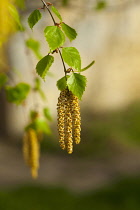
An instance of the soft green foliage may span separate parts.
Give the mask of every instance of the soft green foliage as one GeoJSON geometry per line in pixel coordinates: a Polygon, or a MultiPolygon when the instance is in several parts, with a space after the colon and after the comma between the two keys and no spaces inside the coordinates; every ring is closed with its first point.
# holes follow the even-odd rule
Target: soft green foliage
{"type": "Polygon", "coordinates": [[[38,91],[38,92],[43,100],[45,101],[46,100],[46,96],[44,92],[41,87],[41,80],[39,78],[35,78],[35,82],[34,91],[38,91]]]}
{"type": "Polygon", "coordinates": [[[95,8],[97,10],[101,10],[107,7],[107,2],[104,0],[98,0],[98,1],[95,8]]]}
{"type": "Polygon", "coordinates": [[[78,51],[75,47],[66,47],[62,49],[62,56],[65,62],[71,67],[79,71],[81,70],[81,59],[80,55],[78,51]]]}
{"type": "Polygon", "coordinates": [[[30,117],[31,121],[34,121],[38,116],[38,112],[34,110],[31,110],[30,113],[30,117]]]}
{"type": "Polygon", "coordinates": [[[45,116],[47,120],[52,121],[52,116],[49,108],[47,107],[46,106],[43,110],[44,116],[45,116]]]}
{"type": "Polygon", "coordinates": [[[92,61],[89,65],[84,68],[79,71],[82,72],[90,68],[95,62],[96,61],[92,61]]]}
{"type": "Polygon", "coordinates": [[[58,48],[64,44],[65,40],[65,36],[64,34],[58,26],[47,26],[44,31],[46,39],[50,48],[51,51],[52,49],[52,51],[58,48]]]}
{"type": "Polygon", "coordinates": [[[86,85],[87,81],[86,77],[77,73],[73,73],[69,76],[67,76],[67,81],[65,76],[58,80],[57,82],[57,86],[60,91],[61,91],[65,89],[66,89],[67,86],[69,90],[76,96],[80,99],[82,98],[83,93],[85,90],[86,85]]]}
{"type": "Polygon", "coordinates": [[[5,85],[8,79],[6,75],[7,74],[1,73],[0,74],[0,89],[5,85]]]}
{"type": "Polygon", "coordinates": [[[16,8],[13,4],[9,4],[8,8],[10,13],[12,17],[15,21],[17,24],[19,30],[23,31],[23,27],[20,20],[19,14],[16,8]]]}
{"type": "Polygon", "coordinates": [[[62,18],[60,14],[57,9],[53,6],[51,6],[51,9],[54,14],[60,19],[61,22],[62,20],[62,18]]]}
{"type": "Polygon", "coordinates": [[[49,69],[54,61],[54,57],[50,55],[48,55],[44,57],[37,63],[36,68],[38,75],[43,79],[45,79],[45,77],[49,69]]]}
{"type": "Polygon", "coordinates": [[[63,30],[65,34],[70,40],[71,41],[75,39],[77,35],[77,31],[76,33],[75,29],[71,28],[71,27],[64,23],[62,23],[61,26],[62,26],[62,30],[63,30]]]}
{"type": "MultiPolygon", "coordinates": [[[[65,89],[67,85],[66,77],[65,76],[63,77],[57,81],[57,86],[59,88],[57,89],[61,91],[65,89]]],[[[68,77],[67,76],[67,78],[68,78],[68,77]]]]}
{"type": "Polygon", "coordinates": [[[38,77],[34,79],[36,80],[34,81],[35,83],[34,90],[36,91],[40,90],[41,86],[41,82],[39,78],[38,77]]]}
{"type": "Polygon", "coordinates": [[[72,73],[70,77],[68,78],[67,83],[69,90],[76,96],[80,99],[82,98],[83,93],[85,90],[86,85],[87,81],[86,77],[82,75],[76,73],[72,73]]]}
{"type": "Polygon", "coordinates": [[[50,128],[47,123],[45,119],[43,118],[35,118],[37,119],[33,120],[33,122],[26,126],[25,130],[27,130],[31,128],[38,132],[41,132],[47,134],[51,134],[51,132],[50,128]]]}
{"type": "Polygon", "coordinates": [[[7,100],[12,103],[14,103],[18,105],[20,104],[26,99],[28,94],[29,94],[30,89],[30,85],[25,83],[20,83],[15,86],[13,87],[8,86],[7,88],[6,86],[6,92],[7,100]]]}
{"type": "Polygon", "coordinates": [[[60,210],[64,209],[65,210],[107,210],[140,210],[140,201],[139,197],[140,193],[140,178],[136,177],[123,177],[123,179],[117,180],[113,183],[109,184],[96,190],[91,190],[87,192],[81,191],[79,194],[68,190],[67,189],[54,186],[45,187],[44,185],[33,185],[31,186],[25,185],[19,188],[11,190],[10,189],[6,190],[0,192],[0,209],[3,210],[56,210],[56,209],[60,210]]]}
{"type": "Polygon", "coordinates": [[[32,50],[38,59],[41,59],[43,57],[40,52],[40,42],[37,41],[37,40],[30,38],[27,40],[26,41],[26,46],[32,50]]]}
{"type": "Polygon", "coordinates": [[[36,131],[45,133],[46,134],[51,134],[51,132],[50,128],[47,123],[45,119],[41,118],[43,119],[39,118],[35,120],[34,123],[34,127],[36,131]]]}
{"type": "Polygon", "coordinates": [[[39,10],[34,10],[30,15],[28,18],[28,23],[31,29],[33,29],[34,25],[41,19],[42,15],[39,10]]]}

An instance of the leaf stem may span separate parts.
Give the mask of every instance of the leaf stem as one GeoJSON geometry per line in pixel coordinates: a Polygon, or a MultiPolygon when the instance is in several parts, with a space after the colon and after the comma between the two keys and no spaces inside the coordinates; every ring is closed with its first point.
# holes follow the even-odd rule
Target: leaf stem
{"type": "Polygon", "coordinates": [[[66,80],[67,80],[66,74],[67,76],[66,68],[62,55],[61,51],[60,50],[59,48],[58,50],[63,64],[65,76],[66,80]]]}
{"type": "MultiPolygon", "coordinates": [[[[48,6],[44,0],[41,0],[43,4],[47,9],[52,19],[55,26],[56,26],[56,22],[49,8],[48,7],[48,6]]],[[[65,63],[63,59],[62,54],[59,48],[58,49],[59,53],[63,64],[65,76],[65,77],[67,81],[67,76],[66,78],[67,73],[65,63]]]]}

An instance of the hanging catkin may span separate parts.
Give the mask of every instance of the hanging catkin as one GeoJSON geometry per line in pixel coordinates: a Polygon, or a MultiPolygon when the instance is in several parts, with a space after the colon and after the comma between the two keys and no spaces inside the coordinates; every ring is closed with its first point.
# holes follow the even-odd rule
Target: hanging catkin
{"type": "Polygon", "coordinates": [[[40,157],[39,150],[39,143],[37,138],[36,131],[30,128],[30,129],[27,130],[24,136],[23,141],[23,151],[24,157],[26,164],[30,167],[31,171],[32,177],[35,178],[38,176],[39,160],[39,155],[40,157]]]}
{"type": "Polygon", "coordinates": [[[71,106],[70,101],[71,103],[70,97],[70,93],[68,89],[66,92],[65,111],[65,142],[67,150],[67,151],[70,155],[73,151],[73,146],[72,131],[72,119],[71,106]]]}
{"type": "Polygon", "coordinates": [[[61,92],[59,97],[58,100],[57,108],[58,116],[58,127],[59,139],[60,147],[64,150],[66,148],[65,141],[65,131],[64,133],[65,125],[65,106],[66,92],[65,90],[61,92]]]}
{"type": "Polygon", "coordinates": [[[62,91],[61,91],[60,95],[58,99],[57,109],[58,115],[58,126],[59,140],[60,146],[63,150],[64,149],[66,148],[68,153],[71,154],[73,151],[73,139],[76,144],[79,144],[80,142],[81,121],[80,113],[80,109],[79,102],[77,97],[73,95],[73,93],[67,89],[66,89],[62,91]]]}
{"type": "Polygon", "coordinates": [[[71,101],[71,111],[72,115],[73,129],[73,135],[75,143],[78,144],[80,143],[80,137],[81,127],[81,123],[80,108],[78,98],[71,93],[71,97],[70,95],[71,101]]]}

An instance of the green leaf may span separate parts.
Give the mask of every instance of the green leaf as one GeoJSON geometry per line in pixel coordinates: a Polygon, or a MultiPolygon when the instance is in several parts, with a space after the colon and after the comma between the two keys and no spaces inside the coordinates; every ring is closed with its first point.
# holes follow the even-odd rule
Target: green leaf
{"type": "Polygon", "coordinates": [[[34,90],[37,91],[39,91],[41,87],[41,80],[39,78],[35,78],[34,82],[35,82],[34,90]]]}
{"type": "Polygon", "coordinates": [[[65,62],[71,67],[79,71],[81,70],[81,58],[79,53],[77,49],[73,47],[65,47],[67,48],[63,48],[62,51],[62,56],[65,62]]]}
{"type": "Polygon", "coordinates": [[[77,73],[72,73],[70,77],[69,77],[67,81],[68,89],[76,96],[80,99],[82,98],[83,93],[85,90],[86,85],[87,81],[86,77],[77,73]]]}
{"type": "Polygon", "coordinates": [[[42,119],[37,119],[35,122],[35,126],[38,132],[39,131],[40,131],[47,134],[51,134],[51,132],[50,128],[47,123],[46,120],[42,119]]]}
{"type": "Polygon", "coordinates": [[[63,30],[65,34],[70,40],[71,41],[75,39],[77,35],[77,31],[76,33],[75,29],[71,28],[71,27],[64,23],[62,23],[61,26],[62,26],[62,30],[63,30]]]}
{"type": "Polygon", "coordinates": [[[97,10],[101,10],[106,8],[107,6],[107,2],[104,0],[99,0],[97,3],[96,7],[94,8],[97,10]]]}
{"type": "Polygon", "coordinates": [[[51,134],[51,132],[50,128],[47,123],[46,120],[45,120],[41,118],[36,118],[33,122],[26,126],[25,130],[27,130],[31,128],[38,132],[42,132],[47,134],[51,134]]]}
{"type": "Polygon", "coordinates": [[[45,101],[46,100],[46,96],[44,92],[41,87],[41,80],[39,78],[35,78],[35,84],[34,89],[36,92],[37,90],[43,100],[45,101]]]}
{"type": "Polygon", "coordinates": [[[4,73],[0,73],[0,89],[4,86],[8,79],[6,75],[4,73]]]}
{"type": "Polygon", "coordinates": [[[36,120],[39,116],[38,112],[33,110],[31,110],[30,113],[30,117],[32,121],[36,120]]]}
{"type": "Polygon", "coordinates": [[[89,65],[79,71],[82,72],[86,70],[92,66],[95,62],[96,61],[92,61],[89,65]]]}
{"type": "Polygon", "coordinates": [[[60,19],[61,22],[62,20],[62,18],[60,14],[57,9],[53,6],[51,6],[51,9],[54,14],[60,19]]]}
{"type": "Polygon", "coordinates": [[[40,97],[43,98],[41,99],[45,101],[46,100],[46,96],[43,90],[41,88],[39,91],[40,97]]]}
{"type": "Polygon", "coordinates": [[[54,61],[54,57],[50,55],[48,55],[44,57],[37,63],[36,68],[38,75],[43,79],[45,79],[45,77],[47,73],[47,72],[51,66],[54,61]]]}
{"type": "Polygon", "coordinates": [[[27,40],[26,39],[26,43],[25,41],[27,47],[31,49],[39,60],[40,59],[43,57],[40,52],[40,43],[37,41],[31,38],[27,40]]]}
{"type": "Polygon", "coordinates": [[[8,6],[9,12],[12,17],[17,24],[19,30],[23,31],[23,27],[20,20],[19,14],[16,8],[13,4],[9,4],[8,6]]]}
{"type": "Polygon", "coordinates": [[[30,90],[30,85],[25,83],[20,83],[18,84],[14,87],[6,87],[6,92],[7,100],[10,102],[14,103],[18,105],[22,103],[26,98],[30,90]]]}
{"type": "MultiPolygon", "coordinates": [[[[56,84],[58,88],[58,90],[62,91],[63,90],[67,87],[66,77],[65,76],[63,77],[57,81],[57,84],[56,84]]],[[[68,76],[67,77],[68,79],[68,76]]]]}
{"type": "Polygon", "coordinates": [[[49,107],[48,109],[47,107],[43,109],[44,115],[45,116],[47,120],[52,121],[52,117],[49,107]]]}
{"type": "Polygon", "coordinates": [[[31,29],[33,29],[34,25],[41,19],[42,15],[39,10],[34,10],[30,15],[28,18],[28,23],[31,29]]]}
{"type": "Polygon", "coordinates": [[[52,51],[58,48],[64,44],[65,40],[65,36],[64,34],[58,26],[47,26],[44,31],[46,39],[50,48],[52,51]]]}

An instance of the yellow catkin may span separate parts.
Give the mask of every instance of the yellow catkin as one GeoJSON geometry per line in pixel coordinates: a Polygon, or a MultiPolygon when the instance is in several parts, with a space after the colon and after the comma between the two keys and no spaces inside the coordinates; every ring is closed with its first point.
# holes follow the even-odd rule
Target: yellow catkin
{"type": "Polygon", "coordinates": [[[28,137],[27,131],[24,135],[23,140],[23,154],[25,162],[29,167],[30,165],[29,161],[30,163],[29,159],[30,161],[30,159],[29,155],[30,157],[29,153],[30,154],[29,150],[30,152],[28,137]]]}
{"type": "Polygon", "coordinates": [[[58,127],[59,139],[60,147],[64,150],[66,147],[65,142],[64,138],[65,140],[65,135],[64,130],[65,124],[64,119],[65,121],[65,95],[66,91],[65,90],[61,92],[59,97],[58,100],[57,108],[58,118],[58,127]]]}
{"type": "Polygon", "coordinates": [[[65,139],[67,150],[67,151],[70,155],[73,151],[73,147],[72,132],[72,117],[71,113],[70,98],[70,94],[68,90],[67,89],[66,95],[65,110],[65,139]]]}
{"type": "Polygon", "coordinates": [[[73,129],[73,134],[75,143],[78,144],[80,143],[80,139],[82,138],[80,138],[81,126],[81,122],[80,109],[79,102],[78,98],[71,93],[71,111],[72,115],[73,129]]]}
{"type": "Polygon", "coordinates": [[[64,149],[66,148],[68,153],[71,154],[73,151],[73,137],[76,144],[77,144],[81,143],[80,142],[81,122],[80,111],[79,101],[77,97],[73,95],[73,93],[67,89],[66,89],[62,91],[61,91],[60,95],[58,99],[57,109],[58,113],[58,126],[59,140],[60,146],[63,150],[64,149]]]}
{"type": "Polygon", "coordinates": [[[40,157],[39,150],[39,144],[35,130],[31,129],[28,129],[28,130],[25,135],[24,137],[23,146],[24,157],[25,161],[27,164],[31,169],[31,173],[33,178],[37,178],[38,174],[39,162],[39,155],[40,157]]]}

